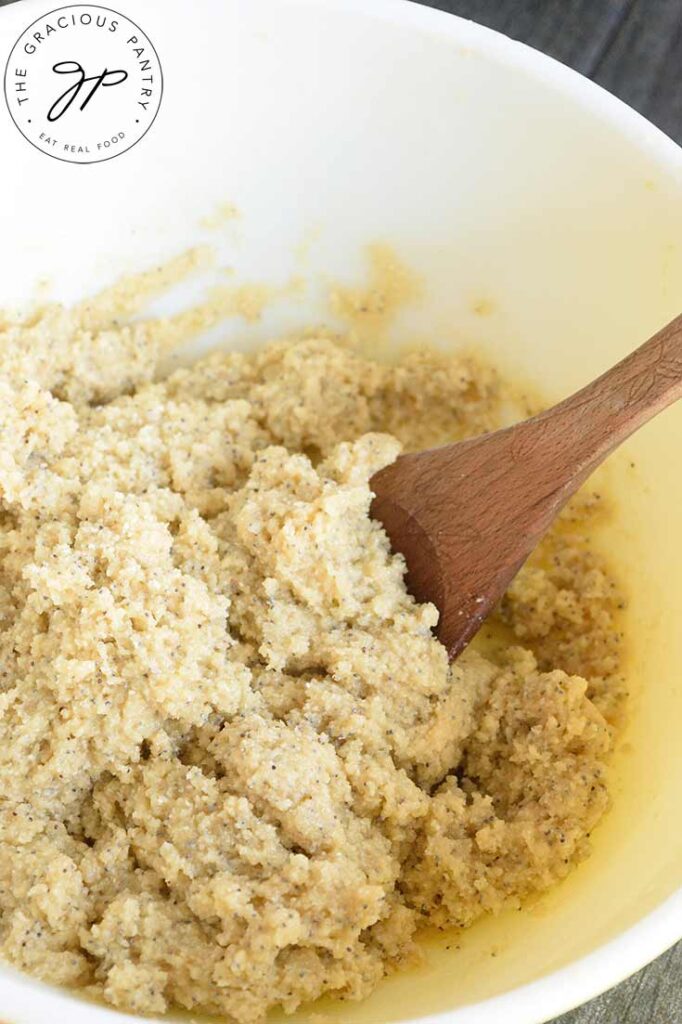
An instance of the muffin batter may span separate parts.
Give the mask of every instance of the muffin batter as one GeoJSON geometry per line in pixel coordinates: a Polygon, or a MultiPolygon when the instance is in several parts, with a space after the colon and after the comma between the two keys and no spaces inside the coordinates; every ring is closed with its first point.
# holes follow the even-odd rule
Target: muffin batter
{"type": "Polygon", "coordinates": [[[499,612],[494,654],[468,650],[452,666],[432,633],[438,612],[411,599],[381,526],[369,518],[369,478],[400,452],[491,429],[499,421],[501,388],[493,371],[471,359],[417,351],[388,366],[364,357],[348,342],[316,334],[276,343],[252,355],[215,354],[156,382],[155,364],[178,339],[178,321],[125,321],[126,292],[67,311],[53,306],[27,321],[0,324],[0,957],[48,982],[73,986],[130,1012],[159,1013],[175,1005],[250,1023],[275,1004],[290,1009],[325,992],[360,999],[389,971],[415,956],[415,932],[421,925],[462,926],[554,884],[587,852],[587,837],[608,804],[603,771],[619,709],[617,595],[602,566],[580,541],[580,525],[593,514],[589,498],[553,534],[515,581],[499,612]]]}

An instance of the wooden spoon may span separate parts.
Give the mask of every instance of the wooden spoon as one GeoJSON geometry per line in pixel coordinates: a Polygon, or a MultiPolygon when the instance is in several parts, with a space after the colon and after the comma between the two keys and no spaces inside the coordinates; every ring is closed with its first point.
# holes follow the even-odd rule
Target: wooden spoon
{"type": "Polygon", "coordinates": [[[549,410],[509,428],[458,443],[403,456],[371,478],[375,496],[370,513],[384,524],[394,550],[404,554],[408,569],[407,586],[417,600],[434,602],[440,613],[438,636],[453,659],[462,651],[569,498],[601,462],[634,431],[682,395],[682,314],[603,376],[549,410]]]}

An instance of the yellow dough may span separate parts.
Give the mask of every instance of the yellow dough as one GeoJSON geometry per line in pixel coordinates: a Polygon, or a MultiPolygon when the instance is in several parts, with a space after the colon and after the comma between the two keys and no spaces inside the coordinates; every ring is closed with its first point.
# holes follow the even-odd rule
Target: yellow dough
{"type": "Polygon", "coordinates": [[[589,500],[554,534],[515,582],[497,615],[500,636],[495,655],[469,650],[452,666],[433,634],[437,610],[415,604],[404,588],[402,558],[392,555],[382,527],[369,518],[369,478],[405,448],[429,445],[492,428],[501,413],[496,373],[470,358],[415,351],[391,366],[372,361],[341,340],[310,335],[275,344],[250,355],[214,354],[157,382],[153,368],[173,333],[167,321],[128,323],[107,303],[46,310],[31,319],[0,326],[0,957],[44,980],[75,987],[130,1012],[158,1013],[174,1006],[226,1015],[247,1024],[278,1003],[289,1010],[326,992],[357,999],[372,991],[385,973],[414,957],[419,925],[463,925],[553,884],[587,851],[587,837],[607,805],[604,769],[620,704],[616,593],[599,561],[580,544],[580,519],[591,515],[589,500]]]}

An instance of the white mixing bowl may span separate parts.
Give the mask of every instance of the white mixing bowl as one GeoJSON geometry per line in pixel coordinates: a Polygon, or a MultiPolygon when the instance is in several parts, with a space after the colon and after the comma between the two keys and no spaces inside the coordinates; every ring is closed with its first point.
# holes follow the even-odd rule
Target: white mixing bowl
{"type": "MultiPolygon", "coordinates": [[[[0,303],[30,299],[38,279],[47,278],[50,294],[70,302],[127,271],[146,268],[201,240],[215,242],[238,279],[284,283],[293,273],[307,278],[307,293],[276,301],[257,324],[230,321],[219,337],[227,344],[257,341],[290,327],[329,318],[323,303],[328,281],[361,277],[366,242],[389,242],[426,281],[423,302],[395,325],[395,337],[422,332],[442,343],[457,336],[558,398],[605,368],[681,310],[682,288],[682,151],[642,118],[581,77],[532,50],[465,21],[396,0],[138,0],[126,10],[152,38],[164,69],[165,93],[157,120],[143,140],[120,158],[83,167],[50,159],[28,145],[4,111],[0,115],[0,303]],[[201,219],[227,200],[241,215],[218,230],[201,226],[201,219]]],[[[342,1024],[425,1021],[435,1024],[537,1024],[591,997],[651,960],[682,935],[682,682],[682,546],[680,542],[682,409],[672,409],[638,435],[609,470],[621,509],[609,535],[631,595],[628,619],[631,720],[613,766],[614,807],[594,837],[594,856],[534,908],[484,922],[456,941],[429,940],[425,965],[390,979],[365,1003],[323,1009],[342,1024]]],[[[100,1024],[133,1020],[4,970],[0,972],[0,1017],[9,1024],[100,1024]]],[[[53,7],[44,0],[25,0],[0,10],[0,43],[4,54],[31,20],[53,7]]]]}

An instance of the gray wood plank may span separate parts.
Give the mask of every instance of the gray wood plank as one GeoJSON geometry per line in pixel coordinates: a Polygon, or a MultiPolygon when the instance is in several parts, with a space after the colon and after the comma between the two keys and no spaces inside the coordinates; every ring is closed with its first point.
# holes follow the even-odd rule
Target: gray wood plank
{"type": "Polygon", "coordinates": [[[523,41],[588,75],[593,71],[622,24],[632,0],[505,0],[420,0],[430,6],[468,18],[523,41]]]}
{"type": "Polygon", "coordinates": [[[557,1019],[553,1024],[680,1024],[682,1020],[682,947],[678,946],[669,951],[652,964],[609,992],[580,1008],[557,1019]]]}
{"type": "Polygon", "coordinates": [[[612,42],[605,51],[595,69],[594,79],[634,107],[678,141],[682,142],[682,6],[682,0],[639,0],[632,4],[612,42]]]}
{"type": "Polygon", "coordinates": [[[472,19],[527,43],[586,74],[638,110],[678,141],[682,139],[682,0],[420,0],[430,6],[472,19]]]}

